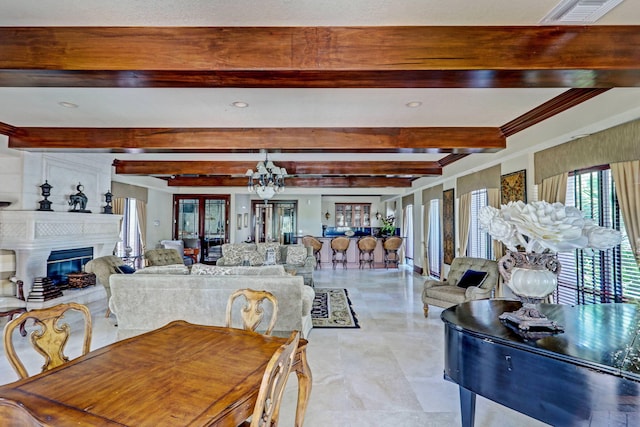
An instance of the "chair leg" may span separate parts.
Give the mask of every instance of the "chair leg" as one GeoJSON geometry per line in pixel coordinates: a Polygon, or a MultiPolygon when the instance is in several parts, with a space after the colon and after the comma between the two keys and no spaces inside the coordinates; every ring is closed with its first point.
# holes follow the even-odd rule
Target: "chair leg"
{"type": "Polygon", "coordinates": [[[105,314],[105,318],[109,318],[111,314],[110,308],[108,306],[105,314]]]}
{"type": "Polygon", "coordinates": [[[429,308],[428,304],[424,304],[423,310],[424,312],[424,316],[425,318],[428,317],[429,308]]]}

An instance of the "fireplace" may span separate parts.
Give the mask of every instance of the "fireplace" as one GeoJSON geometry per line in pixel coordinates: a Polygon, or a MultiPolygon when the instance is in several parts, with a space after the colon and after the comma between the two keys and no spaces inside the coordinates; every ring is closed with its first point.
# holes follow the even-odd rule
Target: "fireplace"
{"type": "Polygon", "coordinates": [[[51,279],[54,285],[65,288],[68,283],[68,278],[66,274],[83,271],[83,266],[93,258],[93,247],[86,247],[84,248],[78,248],[52,251],[47,260],[47,277],[51,279]]]}
{"type": "MultiPolygon", "coordinates": [[[[48,261],[52,252],[81,248],[91,248],[93,257],[111,255],[119,238],[121,215],[61,212],[2,210],[0,214],[0,248],[14,251],[16,259],[16,277],[24,282],[24,295],[28,297],[36,277],[47,277],[48,261]]],[[[90,286],[90,288],[65,290],[63,297],[46,301],[45,307],[61,302],[74,301],[85,303],[78,295],[92,293],[97,298],[105,298],[106,292],[102,286],[90,286]]],[[[41,308],[43,304],[39,303],[35,304],[27,302],[28,308],[41,308]]],[[[81,266],[75,270],[81,270],[81,266]]]]}

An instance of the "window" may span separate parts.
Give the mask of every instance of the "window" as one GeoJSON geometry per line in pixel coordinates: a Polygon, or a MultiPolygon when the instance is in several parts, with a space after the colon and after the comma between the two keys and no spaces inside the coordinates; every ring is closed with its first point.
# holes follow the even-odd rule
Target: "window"
{"type": "Polygon", "coordinates": [[[488,205],[488,194],[486,189],[481,189],[471,192],[471,201],[470,224],[467,251],[468,256],[472,257],[490,259],[494,259],[493,251],[492,240],[490,235],[484,231],[481,231],[479,224],[479,212],[481,208],[488,205]]]}
{"type": "Polygon", "coordinates": [[[125,198],[121,235],[121,240],[116,247],[116,255],[120,257],[134,258],[136,268],[141,267],[142,249],[142,243],[139,228],[139,224],[137,212],[137,204],[135,198],[125,198]]]}
{"type": "Polygon", "coordinates": [[[558,279],[557,302],[567,304],[583,304],[617,302],[625,302],[631,300],[640,300],[640,273],[632,253],[615,193],[615,186],[609,168],[597,168],[573,173],[568,179],[566,205],[576,207],[582,210],[586,217],[590,218],[601,226],[618,229],[622,234],[622,245],[605,251],[595,251],[591,254],[583,249],[568,253],[560,253],[558,257],[561,264],[561,272],[558,279]]]}
{"type": "Polygon", "coordinates": [[[442,248],[442,237],[440,211],[440,199],[434,199],[430,201],[429,218],[428,256],[429,260],[429,275],[437,278],[441,278],[442,248]]]}

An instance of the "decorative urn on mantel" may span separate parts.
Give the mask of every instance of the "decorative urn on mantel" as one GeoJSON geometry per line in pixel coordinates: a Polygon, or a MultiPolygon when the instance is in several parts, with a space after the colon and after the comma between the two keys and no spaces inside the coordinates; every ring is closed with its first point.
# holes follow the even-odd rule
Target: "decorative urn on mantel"
{"type": "Polygon", "coordinates": [[[620,244],[621,236],[619,231],[598,226],[590,219],[586,218],[579,209],[558,203],[549,203],[544,201],[525,203],[518,201],[502,205],[501,210],[486,205],[480,210],[479,219],[481,229],[487,231],[493,239],[498,240],[506,245],[508,252],[499,262],[499,269],[507,285],[523,303],[523,307],[515,312],[501,314],[500,319],[512,322],[525,331],[531,328],[544,328],[554,331],[562,331],[562,327],[547,319],[538,309],[537,305],[557,288],[557,278],[560,268],[557,258],[557,253],[576,249],[605,250],[620,244]]]}

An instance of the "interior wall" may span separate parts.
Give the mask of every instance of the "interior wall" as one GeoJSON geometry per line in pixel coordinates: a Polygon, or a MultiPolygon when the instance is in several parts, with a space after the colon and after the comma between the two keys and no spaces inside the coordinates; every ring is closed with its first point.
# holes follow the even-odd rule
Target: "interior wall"
{"type": "Polygon", "coordinates": [[[171,193],[149,189],[148,193],[147,208],[147,240],[146,244],[148,249],[160,247],[160,240],[172,239],[173,227],[173,196],[171,193]]]}

